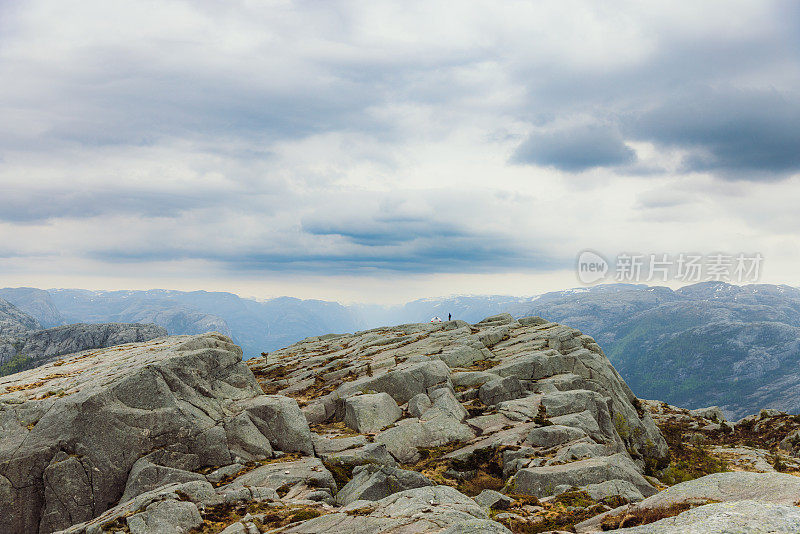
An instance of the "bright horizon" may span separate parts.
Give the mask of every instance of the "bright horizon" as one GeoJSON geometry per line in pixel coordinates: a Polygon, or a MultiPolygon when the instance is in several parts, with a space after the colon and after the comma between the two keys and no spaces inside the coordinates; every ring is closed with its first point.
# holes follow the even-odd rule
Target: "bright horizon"
{"type": "MultiPolygon", "coordinates": [[[[348,300],[332,296],[328,298],[322,297],[312,289],[309,294],[279,294],[263,295],[234,291],[223,287],[215,288],[211,286],[201,287],[196,287],[189,285],[182,287],[152,286],[143,285],[138,287],[121,286],[103,287],[85,287],[73,286],[49,287],[26,285],[5,284],[5,287],[34,287],[45,290],[79,290],[102,291],[126,291],[169,290],[190,292],[199,291],[231,293],[245,299],[262,300],[284,297],[335,302],[346,306],[355,305],[369,305],[392,306],[405,304],[412,301],[424,299],[444,299],[458,297],[474,297],[505,296],[519,298],[532,298],[550,292],[586,289],[593,286],[582,285],[576,282],[573,286],[558,287],[535,292],[511,292],[495,291],[464,293],[453,292],[449,293],[414,294],[408,297],[404,294],[405,288],[398,292],[396,300],[348,300]]],[[[650,287],[668,287],[674,290],[693,284],[661,283],[641,283],[650,287]]],[[[621,282],[608,281],[605,285],[621,282]]],[[[795,287],[789,284],[774,284],[795,287]]],[[[759,281],[757,284],[770,282],[759,281]]],[[[736,285],[751,285],[749,284],[732,284],[736,285]]]]}

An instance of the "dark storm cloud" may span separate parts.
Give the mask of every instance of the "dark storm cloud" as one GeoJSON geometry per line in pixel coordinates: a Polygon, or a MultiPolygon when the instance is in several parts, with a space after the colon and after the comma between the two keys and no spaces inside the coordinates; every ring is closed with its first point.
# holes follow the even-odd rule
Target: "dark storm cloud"
{"type": "Polygon", "coordinates": [[[415,240],[424,239],[445,243],[454,239],[464,239],[470,237],[466,231],[451,224],[444,224],[440,221],[422,218],[410,218],[386,217],[379,215],[372,219],[363,219],[354,221],[330,220],[326,221],[314,220],[305,220],[302,226],[303,231],[311,235],[335,237],[339,237],[350,243],[367,246],[392,246],[410,242],[415,240]]]}
{"type": "Polygon", "coordinates": [[[145,248],[105,248],[91,252],[90,256],[104,261],[121,262],[141,262],[187,260],[200,260],[218,263],[235,272],[249,273],[291,271],[308,274],[338,275],[366,273],[380,271],[415,273],[464,273],[505,272],[531,269],[541,271],[564,269],[573,259],[555,257],[519,244],[498,235],[488,235],[431,231],[421,235],[391,236],[387,242],[373,238],[378,234],[370,234],[367,238],[356,230],[348,231],[342,230],[335,235],[345,238],[346,244],[340,244],[334,249],[325,247],[309,248],[298,247],[290,251],[281,250],[269,251],[270,245],[247,247],[240,251],[230,252],[188,244],[167,248],[158,245],[145,248]]]}
{"type": "Polygon", "coordinates": [[[722,91],[702,88],[669,98],[627,122],[626,127],[632,137],[653,142],[658,145],[683,149],[690,153],[684,160],[685,169],[691,171],[711,171],[725,177],[747,180],[774,179],[800,171],[800,95],[786,95],[776,91],[728,90],[722,91]]]}
{"type": "Polygon", "coordinates": [[[594,123],[539,131],[529,135],[517,149],[512,159],[515,163],[524,163],[555,167],[568,172],[578,172],[598,166],[616,166],[635,162],[635,152],[624,144],[624,140],[617,128],[612,125],[594,123]]]}
{"type": "MultiPolygon", "coordinates": [[[[664,35],[657,39],[657,47],[644,61],[618,66],[608,57],[608,65],[570,65],[541,59],[519,60],[510,51],[482,46],[425,54],[398,51],[394,54],[288,58],[285,64],[271,60],[292,50],[259,48],[251,52],[251,61],[207,67],[193,44],[176,40],[82,47],[70,59],[74,67],[33,63],[10,55],[1,62],[3,76],[36,86],[36,92],[6,90],[0,108],[47,118],[45,127],[28,136],[9,121],[0,126],[0,148],[46,149],[61,143],[91,147],[105,145],[155,145],[164,137],[206,141],[217,137],[247,139],[255,145],[333,131],[357,131],[380,137],[396,135],[394,123],[365,112],[370,108],[394,102],[447,106],[477,90],[454,73],[487,62],[499,62],[530,94],[527,104],[514,110],[504,103],[493,103],[498,113],[514,112],[537,126],[514,153],[513,162],[555,167],[573,173],[593,167],[628,166],[635,155],[622,141],[649,140],[664,148],[679,147],[694,152],[687,161],[687,170],[719,171],[726,177],[736,170],[778,176],[797,171],[797,160],[789,148],[796,144],[799,91],[795,84],[775,90],[737,94],[735,86],[765,85],[759,74],[796,71],[800,48],[796,24],[798,8],[789,3],[776,2],[774,26],[746,35],[664,35]],[[563,127],[564,119],[576,115],[593,118],[588,124],[563,127]],[[693,94],[694,87],[720,86],[720,90],[693,94]],[[152,54],[162,48],[168,51],[166,60],[152,54]]],[[[328,37],[332,42],[347,42],[349,15],[328,14],[343,25],[328,37]]],[[[225,11],[204,3],[197,8],[206,15],[225,17],[225,11]]],[[[14,24],[7,21],[7,42],[14,43],[14,24]]],[[[25,10],[18,4],[6,19],[25,10]]]]}
{"type": "Polygon", "coordinates": [[[800,4],[773,1],[770,20],[756,20],[744,35],[736,32],[698,34],[686,36],[679,33],[660,36],[659,45],[644,61],[605,68],[578,68],[558,64],[522,66],[517,72],[518,79],[528,80],[528,101],[523,113],[535,128],[534,134],[522,142],[512,158],[514,162],[553,166],[566,171],[579,171],[595,166],[616,168],[617,172],[635,174],[642,169],[632,164],[623,142],[652,142],[658,151],[679,149],[685,153],[682,172],[708,172],[720,179],[763,181],[782,179],[800,171],[800,88],[797,77],[800,66],[800,4]],[[579,129],[572,133],[559,126],[559,120],[578,114],[605,126],[589,132],[579,129]]]}

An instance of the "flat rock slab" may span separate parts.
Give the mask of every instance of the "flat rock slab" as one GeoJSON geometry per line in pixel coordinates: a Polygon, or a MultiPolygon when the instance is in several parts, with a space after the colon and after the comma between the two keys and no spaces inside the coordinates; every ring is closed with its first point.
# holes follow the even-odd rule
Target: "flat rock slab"
{"type": "Polygon", "coordinates": [[[540,427],[532,429],[528,434],[525,441],[532,446],[537,447],[551,448],[586,436],[585,432],[578,428],[554,424],[554,425],[540,427]]]}
{"type": "Polygon", "coordinates": [[[582,488],[591,498],[597,501],[614,496],[620,496],[626,499],[630,502],[637,502],[643,500],[644,497],[637,487],[631,483],[625,480],[620,480],[616,479],[588,485],[582,488]]]}
{"type": "Polygon", "coordinates": [[[339,452],[321,456],[325,461],[335,465],[346,466],[355,466],[369,464],[375,464],[391,466],[396,466],[397,462],[389,452],[384,444],[376,443],[370,443],[361,447],[351,449],[347,449],[339,452]]]}
{"type": "Polygon", "coordinates": [[[319,456],[323,456],[332,454],[366,445],[368,442],[365,436],[360,435],[354,436],[328,437],[316,434],[312,434],[312,438],[315,454],[319,456]]]}
{"type": "Polygon", "coordinates": [[[499,447],[506,445],[513,446],[517,446],[524,440],[530,429],[534,427],[536,423],[524,423],[509,429],[501,430],[486,436],[481,436],[475,441],[445,455],[444,458],[462,460],[480,450],[499,447]]]}
{"type": "Polygon", "coordinates": [[[319,458],[304,458],[296,461],[271,463],[257,468],[238,477],[224,487],[228,489],[239,487],[263,487],[276,489],[301,483],[318,488],[327,488],[334,495],[338,489],[332,475],[324,466],[319,458]]]}
{"type": "Polygon", "coordinates": [[[482,402],[487,405],[494,405],[504,401],[513,400],[525,396],[527,393],[519,379],[513,376],[495,379],[485,383],[480,388],[479,393],[479,397],[482,402]]]}
{"type": "Polygon", "coordinates": [[[677,516],[665,519],[646,525],[609,531],[614,533],[625,534],[773,534],[796,533],[800,532],[800,508],[791,506],[752,501],[714,503],[698,507],[682,513],[677,516]]]}
{"type": "Polygon", "coordinates": [[[417,472],[393,467],[377,465],[366,465],[357,467],[353,471],[353,477],[336,495],[337,504],[346,505],[358,500],[365,500],[376,501],[395,493],[409,489],[435,485],[427,477],[417,472]]]}
{"type": "Polygon", "coordinates": [[[782,473],[723,472],[709,475],[675,485],[644,500],[637,505],[639,509],[668,507],[673,504],[694,500],[706,500],[726,502],[748,500],[774,504],[793,505],[800,500],[800,477],[782,473]]]}
{"type": "Polygon", "coordinates": [[[540,498],[555,494],[557,487],[563,485],[579,487],[615,479],[625,480],[631,483],[644,495],[653,495],[656,491],[639,472],[637,467],[625,453],[619,453],[611,456],[587,459],[561,465],[527,468],[521,469],[507,482],[506,489],[510,492],[536,496],[540,498]]]}
{"type": "MultiPolygon", "coordinates": [[[[474,520],[482,520],[480,532],[499,533],[510,533],[497,523],[499,530],[486,530],[489,519],[487,515],[473,500],[448,486],[432,486],[403,491],[377,501],[357,501],[345,507],[339,512],[326,515],[310,520],[298,525],[284,528],[278,532],[310,534],[332,533],[339,534],[422,533],[429,532],[442,532],[474,520]]],[[[470,532],[462,530],[451,530],[450,532],[470,532]]]]}
{"type": "Polygon", "coordinates": [[[428,421],[415,420],[411,421],[406,420],[378,434],[375,438],[375,443],[384,444],[389,452],[401,463],[411,463],[419,460],[420,456],[418,451],[419,447],[428,448],[442,446],[450,443],[471,440],[474,436],[470,427],[447,415],[441,415],[428,421]]]}
{"type": "Polygon", "coordinates": [[[363,394],[350,397],[345,400],[345,415],[344,422],[348,427],[361,433],[373,433],[381,430],[401,418],[402,410],[388,393],[383,392],[374,394],[363,394]]]}

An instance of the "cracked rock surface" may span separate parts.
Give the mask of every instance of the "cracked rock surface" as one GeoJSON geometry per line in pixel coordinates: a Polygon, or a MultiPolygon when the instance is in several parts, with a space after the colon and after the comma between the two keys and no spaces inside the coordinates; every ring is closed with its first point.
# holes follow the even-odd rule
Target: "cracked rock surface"
{"type": "Polygon", "coordinates": [[[555,509],[581,520],[655,493],[658,482],[647,474],[666,465],[670,452],[651,416],[621,378],[592,338],[577,330],[533,317],[518,319],[499,314],[473,325],[462,321],[401,325],[348,334],[314,337],[244,363],[239,348],[221,334],[167,337],[148,342],[74,354],[41,367],[0,379],[0,533],[190,532],[473,532],[502,533],[542,527],[555,509]],[[481,506],[472,497],[492,495],[503,507],[481,506]]]}

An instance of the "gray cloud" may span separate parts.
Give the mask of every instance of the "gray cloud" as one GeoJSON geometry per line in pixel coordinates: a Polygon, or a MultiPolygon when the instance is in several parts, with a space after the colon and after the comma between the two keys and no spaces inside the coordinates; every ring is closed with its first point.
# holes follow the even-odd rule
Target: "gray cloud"
{"type": "MultiPolygon", "coordinates": [[[[0,182],[0,231],[25,227],[25,237],[8,251],[42,241],[41,250],[95,260],[132,263],[194,258],[216,263],[233,272],[299,271],[312,273],[378,271],[418,273],[547,270],[570,263],[545,249],[582,239],[587,227],[604,224],[590,215],[537,218],[542,205],[568,200],[585,208],[580,190],[563,193],[544,186],[535,202],[502,199],[540,193],[518,187],[528,169],[504,169],[508,153],[512,164],[551,168],[574,174],[604,166],[629,181],[670,178],[657,162],[637,160],[632,143],[651,142],[656,151],[686,154],[676,175],[702,171],[716,177],[708,197],[722,179],[749,182],[782,179],[800,171],[800,103],[797,4],[781,1],[728,8],[724,3],[699,5],[699,16],[676,8],[669,22],[631,2],[624,21],[588,3],[581,16],[565,17],[550,11],[511,18],[467,3],[456,9],[425,3],[423,8],[296,2],[264,12],[245,2],[162,3],[146,18],[135,8],[110,17],[102,1],[78,7],[44,1],[0,3],[0,78],[11,81],[0,85],[0,182]],[[102,245],[59,235],[67,227],[95,231],[102,245]],[[461,160],[474,162],[480,177],[449,176],[469,172],[461,160]],[[743,25],[737,9],[756,12],[743,25]],[[559,236],[556,245],[536,239],[547,234],[559,236]],[[449,190],[433,192],[441,175],[449,190]],[[117,39],[130,26],[142,30],[117,39]],[[429,162],[442,149],[441,161],[429,162]]],[[[646,195],[635,200],[632,211],[665,211],[691,204],[686,179],[674,196],[646,195]]],[[[536,170],[543,183],[560,177],[536,170]]]]}
{"type": "Polygon", "coordinates": [[[365,231],[359,228],[339,228],[333,232],[303,233],[294,237],[301,243],[306,237],[341,238],[343,243],[335,242],[332,248],[324,240],[315,246],[299,246],[289,250],[271,247],[269,242],[232,251],[186,243],[171,247],[160,244],[144,247],[131,246],[98,248],[88,254],[98,260],[124,263],[185,260],[202,260],[221,264],[232,272],[248,273],[279,272],[294,272],[306,274],[340,275],[367,274],[377,272],[416,273],[478,273],[529,270],[545,271],[561,269],[570,264],[572,258],[557,257],[497,234],[477,233],[439,229],[434,226],[420,233],[410,233],[409,227],[401,228],[394,232],[365,231]]]}
{"type": "Polygon", "coordinates": [[[709,172],[718,178],[756,181],[784,179],[800,170],[800,153],[795,149],[800,143],[800,88],[797,82],[800,48],[788,44],[800,42],[800,27],[795,23],[800,14],[800,6],[790,2],[763,3],[766,15],[754,19],[744,32],[728,31],[688,34],[679,31],[655,32],[651,39],[658,44],[645,60],[604,68],[581,68],[556,64],[523,66],[516,71],[517,79],[527,80],[528,100],[522,113],[536,129],[532,137],[522,142],[511,161],[554,166],[563,170],[580,171],[593,166],[611,167],[621,173],[646,174],[640,166],[631,166],[622,141],[652,143],[661,151],[678,149],[687,153],[681,172],[709,172]],[[591,143],[591,135],[579,129],[573,134],[558,126],[559,120],[573,115],[588,117],[608,130],[606,136],[595,130],[602,143],[591,143]],[[587,146],[597,146],[597,154],[587,151],[586,162],[579,152],[587,146]]]}
{"type": "Polygon", "coordinates": [[[188,211],[215,205],[221,202],[226,197],[218,192],[204,192],[187,190],[167,192],[150,190],[134,190],[126,188],[104,190],[73,190],[67,189],[8,191],[0,199],[0,221],[23,223],[36,223],[59,218],[93,218],[102,215],[135,215],[145,217],[158,217],[175,218],[188,211]]]}
{"type": "Polygon", "coordinates": [[[786,95],[777,91],[729,90],[723,91],[697,88],[666,100],[627,121],[626,128],[634,138],[654,142],[658,145],[683,149],[689,153],[684,162],[687,171],[713,171],[723,177],[754,180],[784,177],[800,170],[800,101],[796,95],[786,95]]]}
{"type": "Polygon", "coordinates": [[[623,138],[615,125],[592,123],[559,128],[539,130],[529,135],[516,150],[512,158],[513,162],[550,166],[569,172],[578,172],[598,166],[617,166],[632,163],[636,158],[635,152],[624,144],[623,138]]]}

